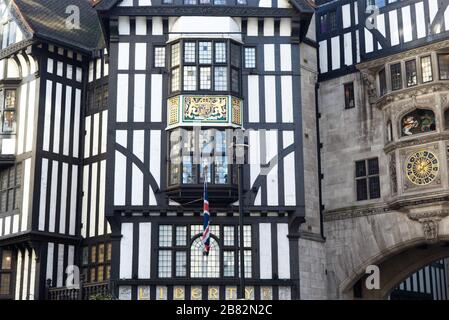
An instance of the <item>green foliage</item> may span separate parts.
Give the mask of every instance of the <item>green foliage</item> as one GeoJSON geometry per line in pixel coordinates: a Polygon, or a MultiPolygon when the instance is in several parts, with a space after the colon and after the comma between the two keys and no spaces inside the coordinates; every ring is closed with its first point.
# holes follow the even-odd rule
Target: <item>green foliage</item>
{"type": "Polygon", "coordinates": [[[94,294],[89,297],[89,300],[113,300],[113,299],[112,295],[108,294],[94,294]]]}

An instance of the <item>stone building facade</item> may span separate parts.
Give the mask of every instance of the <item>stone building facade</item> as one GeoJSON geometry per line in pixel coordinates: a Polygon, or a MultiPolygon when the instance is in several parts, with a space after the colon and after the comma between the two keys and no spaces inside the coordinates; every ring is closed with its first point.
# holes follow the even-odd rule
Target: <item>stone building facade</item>
{"type": "Polygon", "coordinates": [[[321,1],[317,14],[317,26],[321,31],[319,37],[320,81],[319,85],[320,137],[322,145],[323,203],[325,210],[325,220],[329,298],[386,298],[396,285],[427,264],[449,255],[447,248],[449,222],[448,213],[448,168],[447,137],[448,77],[447,73],[449,53],[447,38],[449,27],[447,2],[427,1],[413,1],[397,3],[393,1],[343,1],[338,3],[321,1]],[[374,264],[380,269],[380,290],[366,290],[365,281],[368,276],[365,269],[374,264]]]}

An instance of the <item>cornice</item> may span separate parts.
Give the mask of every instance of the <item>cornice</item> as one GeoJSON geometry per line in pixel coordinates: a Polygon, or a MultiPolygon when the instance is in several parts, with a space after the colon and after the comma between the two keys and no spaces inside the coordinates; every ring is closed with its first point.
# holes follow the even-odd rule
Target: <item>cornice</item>
{"type": "Polygon", "coordinates": [[[132,16],[139,16],[143,15],[154,16],[222,16],[245,17],[300,17],[305,18],[310,16],[312,14],[306,13],[301,13],[292,8],[275,8],[253,7],[231,6],[147,6],[143,7],[114,7],[109,12],[109,16],[119,16],[123,15],[132,16]]]}
{"type": "Polygon", "coordinates": [[[360,63],[356,65],[357,69],[361,71],[366,70],[370,70],[376,69],[388,63],[418,55],[431,51],[434,51],[449,47],[449,40],[443,40],[423,46],[409,50],[387,56],[373,60],[368,61],[360,63]]]}
{"type": "Polygon", "coordinates": [[[14,54],[19,51],[23,50],[34,44],[36,41],[32,39],[27,39],[29,40],[24,40],[11,45],[6,48],[2,50],[0,50],[0,60],[1,60],[10,56],[14,54]]]}
{"type": "Polygon", "coordinates": [[[425,135],[416,135],[415,139],[392,142],[388,144],[384,147],[384,152],[388,154],[393,151],[398,149],[416,146],[421,146],[430,143],[440,141],[449,140],[449,132],[445,131],[440,133],[433,133],[425,135]]]}
{"type": "MultiPolygon", "coordinates": [[[[406,196],[400,199],[375,205],[370,205],[354,207],[348,207],[326,211],[324,214],[324,221],[327,222],[357,218],[387,213],[402,212],[398,210],[405,207],[412,207],[445,203],[449,202],[449,194],[441,194],[439,195],[431,194],[424,198],[419,199],[414,196],[406,196]]],[[[435,210],[431,210],[432,214],[435,213],[435,210]]],[[[437,212],[440,215],[444,212],[437,212]]]]}
{"type": "Polygon", "coordinates": [[[423,95],[441,92],[444,91],[449,91],[449,81],[436,81],[431,83],[419,85],[414,87],[388,93],[375,101],[375,105],[378,109],[382,110],[385,108],[390,106],[390,104],[397,102],[404,101],[404,100],[417,98],[423,95]]]}

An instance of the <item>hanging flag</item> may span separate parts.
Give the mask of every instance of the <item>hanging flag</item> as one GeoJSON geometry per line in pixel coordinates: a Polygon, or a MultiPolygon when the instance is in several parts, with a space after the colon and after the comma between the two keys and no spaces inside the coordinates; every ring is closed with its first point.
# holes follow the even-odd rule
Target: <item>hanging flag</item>
{"type": "Polygon", "coordinates": [[[209,205],[208,196],[207,183],[207,179],[205,179],[204,186],[204,196],[203,217],[203,229],[202,242],[204,245],[204,250],[203,254],[206,256],[210,255],[209,254],[210,248],[210,218],[209,205]]]}

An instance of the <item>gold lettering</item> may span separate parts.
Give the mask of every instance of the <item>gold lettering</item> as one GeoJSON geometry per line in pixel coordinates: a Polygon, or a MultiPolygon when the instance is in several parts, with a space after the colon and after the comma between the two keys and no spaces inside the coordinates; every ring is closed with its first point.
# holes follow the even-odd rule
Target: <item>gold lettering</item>
{"type": "Polygon", "coordinates": [[[263,288],[262,295],[264,300],[265,299],[271,299],[271,292],[270,288],[263,288]]]}
{"type": "Polygon", "coordinates": [[[252,299],[254,288],[250,287],[248,288],[249,287],[245,288],[245,295],[246,299],[252,299]]]}
{"type": "Polygon", "coordinates": [[[216,299],[214,300],[218,299],[218,292],[217,288],[209,288],[209,299],[216,299]]]}
{"type": "Polygon", "coordinates": [[[178,288],[175,288],[174,295],[174,299],[184,299],[184,288],[180,287],[176,287],[178,288]]]}
{"type": "Polygon", "coordinates": [[[228,296],[229,299],[235,299],[235,297],[237,289],[233,287],[229,287],[227,288],[226,288],[229,295],[228,296]]]}
{"type": "Polygon", "coordinates": [[[164,300],[165,298],[164,289],[163,287],[159,287],[159,298],[160,300],[164,300]]]}
{"type": "Polygon", "coordinates": [[[201,289],[197,288],[192,288],[191,292],[191,296],[192,300],[197,300],[201,299],[201,289]]]}

